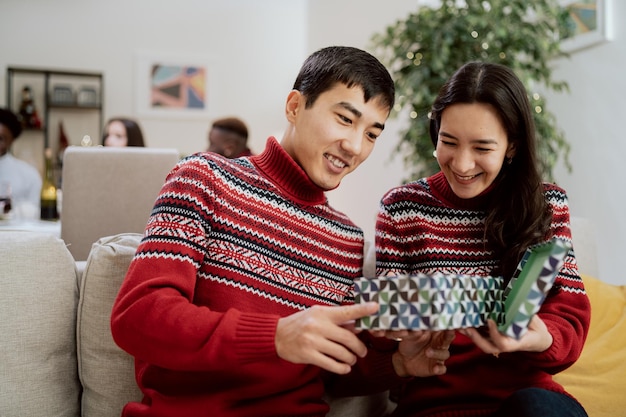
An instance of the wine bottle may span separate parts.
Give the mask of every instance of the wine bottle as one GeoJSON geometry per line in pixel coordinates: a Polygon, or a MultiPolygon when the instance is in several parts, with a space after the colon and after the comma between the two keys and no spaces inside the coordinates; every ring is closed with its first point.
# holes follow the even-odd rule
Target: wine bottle
{"type": "Polygon", "coordinates": [[[47,148],[45,151],[45,175],[43,182],[40,196],[41,216],[40,216],[42,220],[56,220],[59,218],[57,208],[57,189],[54,176],[54,169],[53,154],[51,149],[47,148]]]}

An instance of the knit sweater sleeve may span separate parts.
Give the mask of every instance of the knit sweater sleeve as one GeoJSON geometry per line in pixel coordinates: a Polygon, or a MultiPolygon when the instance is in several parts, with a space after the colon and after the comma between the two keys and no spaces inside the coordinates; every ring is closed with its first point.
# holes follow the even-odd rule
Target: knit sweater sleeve
{"type": "Polygon", "coordinates": [[[198,273],[209,254],[206,239],[212,225],[207,221],[213,210],[211,198],[212,171],[198,164],[180,164],[170,173],[153,209],[142,241],[131,264],[112,310],[111,323],[113,337],[118,345],[141,361],[163,368],[180,371],[193,371],[228,372],[231,378],[243,377],[250,378],[257,374],[265,374],[279,360],[275,350],[274,337],[279,314],[248,313],[235,309],[217,311],[198,301],[198,280],[210,279],[198,273]],[[265,368],[258,366],[258,362],[265,363],[265,368]]]}
{"type": "MultiPolygon", "coordinates": [[[[591,313],[589,300],[579,273],[573,248],[568,254],[551,290],[539,311],[538,315],[545,323],[553,338],[553,343],[546,351],[539,353],[524,353],[531,365],[543,368],[547,372],[554,374],[568,368],[577,360],[581,353],[588,333],[591,313]]],[[[567,197],[565,191],[554,185],[545,184],[545,194],[553,213],[551,228],[551,235],[571,242],[570,217],[567,197]]]]}

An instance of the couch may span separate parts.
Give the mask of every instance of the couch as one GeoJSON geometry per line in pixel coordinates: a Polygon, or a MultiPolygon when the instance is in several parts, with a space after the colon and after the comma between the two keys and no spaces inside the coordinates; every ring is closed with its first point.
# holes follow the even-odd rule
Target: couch
{"type": "MultiPolygon", "coordinates": [[[[78,416],[93,417],[117,417],[126,402],[140,398],[134,379],[132,358],[114,344],[109,329],[109,314],[115,296],[141,237],[135,233],[124,233],[102,238],[93,244],[86,262],[75,262],[62,239],[41,233],[22,231],[0,232],[0,417],[78,416]]],[[[607,284],[598,279],[594,256],[595,246],[587,222],[577,225],[573,223],[574,243],[593,308],[592,321],[588,340],[580,360],[556,378],[585,405],[591,417],[626,415],[626,320],[626,287],[607,284]]],[[[393,407],[384,392],[377,396],[330,399],[332,409],[330,416],[383,416],[393,407]]],[[[366,268],[371,271],[371,255],[366,268]]]]}

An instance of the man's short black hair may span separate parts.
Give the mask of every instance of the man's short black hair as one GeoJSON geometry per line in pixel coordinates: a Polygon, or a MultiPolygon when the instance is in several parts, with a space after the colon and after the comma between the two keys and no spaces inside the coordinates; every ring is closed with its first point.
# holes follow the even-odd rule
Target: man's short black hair
{"type": "Polygon", "coordinates": [[[331,89],[339,82],[349,88],[356,86],[363,89],[365,103],[374,98],[379,99],[381,104],[390,110],[394,107],[395,93],[395,85],[389,72],[377,58],[365,51],[357,48],[346,46],[330,46],[319,50],[308,57],[303,64],[292,88],[297,90],[305,96],[306,100],[305,108],[310,108],[321,94],[331,89]]]}
{"type": "Polygon", "coordinates": [[[233,117],[229,117],[214,121],[212,127],[215,128],[234,133],[240,136],[245,139],[249,138],[248,137],[248,130],[246,124],[241,120],[237,118],[233,117]]]}
{"type": "Polygon", "coordinates": [[[11,132],[13,136],[13,139],[17,139],[20,135],[22,131],[22,126],[16,115],[11,111],[7,109],[0,108],[0,123],[6,126],[11,132]]]}

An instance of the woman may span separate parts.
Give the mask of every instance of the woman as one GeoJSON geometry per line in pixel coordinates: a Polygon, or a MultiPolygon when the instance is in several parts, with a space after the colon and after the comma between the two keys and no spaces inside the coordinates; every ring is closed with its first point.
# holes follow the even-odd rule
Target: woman
{"type": "MultiPolygon", "coordinates": [[[[527,247],[558,237],[571,242],[568,205],[565,191],[555,185],[542,183],[537,167],[535,133],[530,105],[523,85],[511,70],[501,65],[473,62],[462,66],[443,86],[432,108],[430,119],[430,133],[441,171],[430,177],[392,189],[383,198],[377,220],[376,241],[377,271],[378,275],[440,271],[445,273],[511,277],[527,247]]],[[[499,333],[495,322],[489,320],[485,333],[474,328],[459,329],[451,347],[445,375],[410,381],[398,391],[398,406],[394,415],[405,416],[587,416],[581,405],[553,380],[552,375],[572,365],[581,353],[589,326],[590,306],[575,261],[574,252],[570,251],[539,313],[532,318],[527,332],[519,341],[499,333]]]]}
{"type": "Polygon", "coordinates": [[[111,118],[107,123],[105,127],[102,142],[103,146],[130,147],[145,147],[142,131],[137,122],[133,120],[125,118],[111,118]]]}

